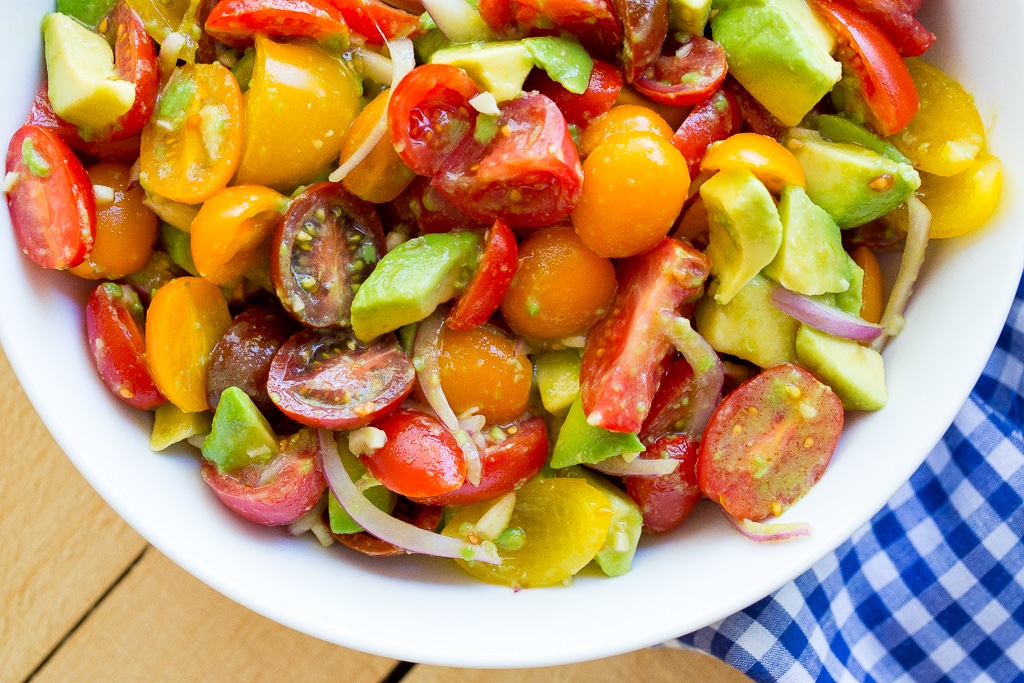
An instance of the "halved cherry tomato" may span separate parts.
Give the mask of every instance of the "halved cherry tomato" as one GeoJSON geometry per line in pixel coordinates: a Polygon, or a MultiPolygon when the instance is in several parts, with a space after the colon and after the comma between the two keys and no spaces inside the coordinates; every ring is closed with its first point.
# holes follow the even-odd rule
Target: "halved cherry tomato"
{"type": "Polygon", "coordinates": [[[492,325],[485,324],[468,330],[456,330],[442,328],[440,350],[438,361],[438,374],[442,389],[456,415],[461,415],[475,409],[476,413],[484,416],[488,424],[504,424],[518,419],[528,408],[533,372],[532,364],[527,355],[517,348],[516,340],[492,325]]]}
{"type": "Polygon", "coordinates": [[[343,48],[347,47],[349,39],[348,27],[342,14],[325,0],[221,0],[213,8],[205,22],[206,32],[219,41],[235,47],[245,47],[252,44],[255,33],[262,33],[272,37],[296,38],[301,37],[310,38],[328,47],[343,48]]]}
{"type": "Polygon", "coordinates": [[[790,184],[806,187],[806,178],[802,167],[791,151],[773,138],[750,132],[742,132],[713,143],[708,147],[701,164],[701,171],[712,172],[740,169],[750,170],[772,193],[779,194],[785,185],[790,184]]]}
{"type": "Polygon", "coordinates": [[[467,102],[480,92],[475,83],[463,69],[446,64],[428,64],[415,67],[393,90],[388,109],[388,120],[392,143],[401,158],[412,170],[421,175],[430,176],[440,167],[450,152],[471,132],[477,114],[467,102]]]}
{"type": "Polygon", "coordinates": [[[699,172],[700,163],[709,145],[715,141],[724,139],[740,131],[742,124],[740,105],[736,95],[729,89],[723,87],[702,103],[695,106],[671,139],[672,144],[682,153],[686,161],[691,178],[696,178],[699,172]]]}
{"type": "Polygon", "coordinates": [[[235,185],[222,190],[204,202],[191,225],[191,252],[196,269],[202,277],[215,284],[222,285],[230,283],[266,257],[266,243],[288,206],[288,199],[267,187],[248,185],[235,185]]]}
{"type": "Polygon", "coordinates": [[[654,249],[625,261],[621,268],[619,289],[610,313],[600,320],[588,334],[581,362],[580,379],[582,404],[590,424],[614,431],[633,433],[639,432],[648,413],[662,375],[661,364],[673,348],[660,329],[660,318],[665,312],[674,313],[680,305],[700,295],[711,265],[705,254],[684,243],[667,237],[654,249]]]}
{"type": "Polygon", "coordinates": [[[361,35],[369,45],[378,45],[396,38],[413,36],[422,31],[418,15],[376,0],[326,0],[329,4],[339,11],[350,28],[361,35]]]}
{"type": "Polygon", "coordinates": [[[269,526],[290,524],[309,512],[319,501],[327,487],[319,462],[316,433],[310,429],[303,429],[280,443],[279,453],[266,463],[249,465],[235,472],[223,473],[210,461],[204,460],[202,466],[202,477],[219,500],[236,514],[254,523],[269,526]]]}
{"type": "Polygon", "coordinates": [[[118,141],[127,139],[139,133],[151,116],[156,102],[159,83],[159,73],[156,52],[140,16],[125,0],[119,0],[110,12],[106,37],[114,44],[115,66],[121,78],[135,84],[135,98],[131,107],[118,121],[110,132],[102,136],[101,141],[118,141]]]}
{"type": "Polygon", "coordinates": [[[632,83],[636,89],[655,101],[677,106],[695,105],[709,98],[724,82],[728,68],[724,49],[716,42],[694,34],[671,55],[660,56],[632,83]]]}
{"type": "Polygon", "coordinates": [[[579,200],[583,185],[583,173],[578,154],[562,114],[551,100],[538,93],[527,93],[502,105],[495,136],[484,144],[468,136],[444,161],[431,180],[458,208],[469,216],[489,223],[501,217],[511,228],[531,228],[551,225],[568,216],[579,200]]]}
{"type": "Polygon", "coordinates": [[[285,309],[297,319],[307,325],[317,327],[349,325],[351,304],[355,286],[363,282],[386,251],[382,226],[373,206],[349,193],[341,184],[325,182],[314,184],[293,200],[288,210],[278,223],[273,233],[270,268],[275,291],[285,309]]]}
{"type": "Polygon", "coordinates": [[[143,129],[140,162],[140,180],[147,189],[165,198],[189,204],[201,203],[226,186],[234,174],[242,151],[242,96],[237,82],[231,72],[219,63],[180,66],[174,71],[161,93],[153,116],[143,129]]]}
{"type": "Polygon", "coordinates": [[[614,134],[646,131],[668,139],[672,138],[674,132],[665,119],[652,109],[637,104],[617,104],[593,120],[580,136],[579,149],[581,157],[586,157],[603,141],[614,134]]]}
{"type": "Polygon", "coordinates": [[[414,227],[422,234],[445,232],[461,229],[486,229],[488,225],[493,225],[493,221],[488,223],[471,218],[458,209],[438,188],[432,185],[429,179],[423,176],[417,176],[410,185],[405,201],[413,219],[414,227]]]}
{"type": "Polygon", "coordinates": [[[919,0],[911,2],[907,0],[843,0],[856,7],[878,26],[895,45],[903,57],[920,56],[936,41],[936,36],[919,22],[913,15],[921,4],[919,0]]]}
{"type": "Polygon", "coordinates": [[[382,335],[369,345],[361,345],[350,336],[336,329],[303,329],[288,340],[273,357],[268,378],[268,391],[271,399],[282,412],[301,424],[326,429],[355,429],[393,411],[411,392],[415,378],[415,368],[392,334],[382,335]]]}
{"type": "Polygon", "coordinates": [[[617,67],[598,59],[593,59],[593,66],[587,88],[582,94],[572,93],[559,83],[551,79],[543,69],[532,70],[524,86],[524,90],[529,91],[535,90],[552,99],[562,113],[568,124],[585,127],[592,121],[609,110],[615,103],[623,84],[622,77],[617,67]]]}
{"type": "Polygon", "coordinates": [[[658,459],[669,458],[680,461],[678,469],[670,474],[652,477],[623,476],[623,483],[627,493],[642,510],[644,530],[651,533],[665,533],[677,527],[692,511],[703,495],[697,483],[696,468],[699,446],[695,440],[683,434],[670,434],[660,438],[639,456],[643,459],[658,459]]]}
{"type": "Polygon", "coordinates": [[[807,492],[822,476],[838,442],[844,420],[841,401],[831,389],[799,366],[787,363],[767,368],[728,394],[713,414],[702,438],[697,467],[698,482],[705,495],[718,502],[736,519],[757,521],[781,513],[807,492]]]}
{"type": "Polygon", "coordinates": [[[857,9],[836,0],[812,0],[811,4],[838,34],[836,57],[844,66],[844,79],[857,78],[856,93],[848,86],[833,92],[833,97],[841,93],[848,101],[842,102],[842,108],[849,109],[862,115],[870,126],[884,136],[892,135],[904,128],[918,110],[919,102],[913,79],[892,41],[857,9]],[[857,92],[863,98],[863,102],[858,101],[857,92]]]}
{"type": "Polygon", "coordinates": [[[361,458],[370,473],[389,489],[401,495],[417,498],[426,498],[440,495],[459,489],[465,481],[466,469],[465,457],[453,434],[436,418],[426,413],[409,409],[401,409],[373,423],[387,435],[384,446],[361,458]]]}
{"type": "MultiPolygon", "coordinates": [[[[435,531],[441,522],[443,514],[443,507],[420,504],[400,496],[391,515],[395,518],[428,531],[435,531]]],[[[345,534],[332,534],[338,542],[352,549],[373,557],[389,557],[405,555],[409,552],[389,542],[379,539],[365,531],[355,533],[345,534]]]]}
{"type": "MultiPolygon", "coordinates": [[[[399,157],[388,136],[384,135],[367,155],[342,180],[343,185],[351,192],[362,199],[374,203],[390,202],[402,193],[417,176],[399,157]]],[[[340,154],[341,162],[346,161],[363,143],[373,129],[385,118],[391,91],[385,90],[364,107],[354,120],[346,133],[340,154]]]]}
{"type": "Polygon", "coordinates": [[[119,398],[135,408],[148,410],[164,404],[166,400],[154,383],[147,364],[143,331],[144,312],[138,296],[133,289],[112,283],[103,283],[91,292],[86,305],[86,326],[88,343],[93,360],[102,379],[109,389],[119,398]]]}
{"type": "Polygon", "coordinates": [[[417,499],[421,503],[443,506],[464,505],[494,499],[523,485],[540,471],[546,459],[548,451],[547,429],[542,418],[534,417],[506,428],[504,438],[480,452],[481,466],[481,479],[477,487],[467,481],[459,489],[440,495],[417,499]]]}
{"type": "Polygon", "coordinates": [[[733,79],[727,78],[725,89],[733,94],[739,105],[740,115],[743,128],[746,130],[780,140],[788,129],[780,122],[743,86],[733,79]]]}
{"type": "Polygon", "coordinates": [[[80,264],[93,246],[96,230],[96,211],[93,187],[81,163],[70,148],[54,132],[36,125],[25,125],[17,130],[10,141],[6,158],[7,202],[15,235],[24,254],[44,268],[63,269],[80,264]]]}
{"type": "Polygon", "coordinates": [[[446,326],[453,330],[469,330],[484,324],[498,308],[516,272],[518,252],[515,236],[505,223],[498,219],[487,232],[479,265],[470,281],[450,310],[446,318],[446,326]]]}
{"type": "Polygon", "coordinates": [[[576,37],[591,53],[601,57],[611,58],[621,46],[623,38],[622,29],[611,0],[482,0],[478,5],[480,14],[485,23],[501,35],[508,38],[519,38],[529,35],[556,35],[562,30],[576,37]]]}
{"type": "Polygon", "coordinates": [[[627,83],[634,83],[659,56],[668,31],[668,0],[613,0],[614,7],[623,27],[624,39],[621,57],[624,78],[627,83]]]}
{"type": "Polygon", "coordinates": [[[132,7],[140,16],[148,32],[157,44],[161,44],[171,32],[177,31],[190,8],[191,0],[130,0],[132,7]]]}

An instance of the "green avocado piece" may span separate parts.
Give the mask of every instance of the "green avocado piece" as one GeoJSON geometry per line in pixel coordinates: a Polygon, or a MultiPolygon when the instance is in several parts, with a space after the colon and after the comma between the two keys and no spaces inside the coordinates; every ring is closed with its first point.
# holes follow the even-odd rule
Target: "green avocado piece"
{"type": "Polygon", "coordinates": [[[607,478],[598,473],[581,466],[573,466],[559,470],[558,476],[584,479],[590,485],[605,494],[609,501],[613,512],[606,541],[604,545],[594,558],[595,562],[605,575],[612,577],[624,575],[629,571],[640,539],[643,523],[642,513],[638,505],[625,493],[607,478]]]}
{"type": "Polygon", "coordinates": [[[208,411],[185,413],[168,401],[156,408],[153,427],[150,439],[150,449],[156,452],[162,451],[174,444],[194,436],[208,434],[211,428],[212,420],[212,414],[208,411]]]}
{"type": "Polygon", "coordinates": [[[884,140],[863,125],[845,116],[826,114],[820,114],[814,119],[819,132],[827,141],[858,144],[867,148],[897,163],[912,164],[911,160],[890,143],[884,140]]]}
{"type": "Polygon", "coordinates": [[[802,324],[796,336],[796,349],[799,363],[832,388],[846,410],[877,410],[884,406],[888,398],[882,357],[877,351],[853,341],[824,333],[802,324]]]}
{"type": "Polygon", "coordinates": [[[97,27],[100,22],[109,12],[117,0],[57,0],[56,7],[57,12],[72,17],[84,25],[91,28],[97,27]]]}
{"type": "Polygon", "coordinates": [[[448,64],[462,68],[482,89],[492,93],[498,102],[510,100],[522,93],[523,83],[535,64],[533,54],[523,41],[497,41],[484,43],[472,43],[447,47],[436,50],[430,57],[430,62],[448,64]]]}
{"type": "Polygon", "coordinates": [[[843,248],[840,230],[829,214],[811,201],[802,187],[795,185],[786,185],[783,189],[778,209],[783,229],[782,243],[774,259],[763,269],[763,274],[793,291],[808,295],[816,295],[846,291],[851,284],[850,257],[843,248]]]}
{"type": "Polygon", "coordinates": [[[719,304],[714,296],[715,283],[711,284],[707,295],[700,300],[694,313],[694,327],[717,352],[736,356],[763,368],[785,362],[796,361],[795,338],[800,322],[775,307],[770,300],[771,289],[776,285],[761,275],[757,275],[726,304],[719,304]]]}
{"type": "Polygon", "coordinates": [[[710,17],[712,6],[712,0],[668,0],[669,18],[669,31],[673,33],[679,32],[692,35],[703,35],[707,23],[710,17]]]}
{"type": "Polygon", "coordinates": [[[715,0],[710,21],[712,36],[725,50],[730,73],[785,126],[796,126],[840,79],[842,74],[841,64],[830,56],[836,38],[803,0],[715,0]]]}
{"type": "Polygon", "coordinates": [[[193,260],[191,249],[190,234],[183,231],[166,222],[162,222],[160,228],[160,240],[174,264],[194,276],[199,276],[193,260]]]}
{"type": "Polygon", "coordinates": [[[551,468],[558,469],[584,463],[593,464],[617,455],[641,452],[646,449],[635,434],[616,432],[593,426],[588,423],[578,396],[573,402],[560,429],[555,443],[550,461],[551,468]]]}
{"type": "Polygon", "coordinates": [[[246,393],[233,385],[222,392],[213,419],[210,433],[203,442],[201,450],[205,458],[217,466],[221,473],[235,471],[250,464],[269,462],[278,452],[278,440],[269,423],[246,393]]]}
{"type": "Polygon", "coordinates": [[[891,160],[861,145],[827,141],[819,132],[795,127],[789,131],[784,142],[803,167],[807,180],[807,194],[813,202],[827,211],[842,229],[862,225],[887,213],[906,201],[920,185],[920,175],[911,165],[891,160]]]}
{"type": "Polygon", "coordinates": [[[424,319],[440,304],[453,298],[464,289],[479,263],[482,241],[482,233],[462,230],[445,233],[427,234],[402,243],[386,254],[356,292],[351,307],[351,323],[354,334],[360,341],[367,342],[382,334],[424,319]]]}
{"type": "Polygon", "coordinates": [[[579,381],[581,362],[580,353],[574,349],[561,349],[563,350],[545,351],[532,356],[536,380],[543,406],[549,413],[560,416],[565,414],[579,394],[579,381]]]}
{"type": "Polygon", "coordinates": [[[583,46],[575,40],[563,37],[545,36],[522,39],[533,57],[535,65],[544,70],[551,79],[559,83],[569,91],[575,94],[581,94],[587,90],[593,66],[593,61],[583,46]]]}
{"type": "Polygon", "coordinates": [[[862,268],[848,256],[851,276],[850,285],[847,290],[835,294],[835,304],[837,308],[853,315],[860,316],[863,300],[863,288],[864,272],[862,268]]]}
{"type": "MultiPolygon", "coordinates": [[[[363,528],[356,522],[340,504],[333,493],[329,493],[328,506],[328,521],[332,532],[336,534],[349,534],[361,532],[363,528]]],[[[337,440],[340,459],[348,474],[353,481],[358,481],[366,474],[367,470],[358,457],[351,452],[347,445],[347,434],[341,434],[337,440]]],[[[367,488],[362,492],[365,497],[379,509],[389,513],[394,509],[398,496],[383,485],[379,484],[367,488]]]]}
{"type": "Polygon", "coordinates": [[[748,169],[717,172],[699,188],[708,215],[709,229],[709,241],[706,253],[711,260],[711,273],[718,281],[715,298],[718,303],[726,304],[756,275],[775,258],[782,241],[783,229],[775,202],[768,190],[748,169]]]}

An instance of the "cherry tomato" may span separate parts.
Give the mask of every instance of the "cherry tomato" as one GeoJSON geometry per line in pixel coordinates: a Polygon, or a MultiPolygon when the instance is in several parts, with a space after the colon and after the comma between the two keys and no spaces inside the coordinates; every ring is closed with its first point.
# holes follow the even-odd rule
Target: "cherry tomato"
{"type": "Polygon", "coordinates": [[[750,170],[772,193],[779,194],[787,183],[806,187],[806,178],[802,167],[791,151],[773,138],[750,132],[741,132],[720,141],[714,142],[708,147],[701,164],[701,171],[712,172],[740,169],[750,170]]]}
{"type": "Polygon", "coordinates": [[[579,150],[582,157],[589,156],[596,146],[612,135],[620,133],[647,131],[667,139],[672,138],[673,130],[665,120],[657,112],[644,106],[632,104],[618,104],[596,118],[583,132],[580,137],[579,150]]]}
{"type": "Polygon", "coordinates": [[[615,270],[610,260],[595,254],[569,226],[562,226],[536,232],[528,236],[520,246],[518,266],[500,307],[502,315],[511,329],[521,336],[542,340],[557,340],[584,332],[608,310],[615,294],[616,284],[615,270]],[[566,282],[573,282],[573,287],[567,287],[566,282]]]}
{"type": "Polygon", "coordinates": [[[465,505],[493,499],[520,487],[537,474],[543,466],[548,454],[548,444],[547,429],[542,418],[535,417],[505,428],[506,437],[480,452],[481,466],[481,477],[479,485],[475,486],[467,481],[460,488],[450,492],[417,500],[422,503],[442,506],[465,505]]]}
{"type": "Polygon", "coordinates": [[[910,57],[922,55],[936,41],[936,36],[915,19],[914,14],[921,3],[904,0],[846,0],[856,7],[878,26],[895,45],[902,56],[910,57]]]}
{"type": "Polygon", "coordinates": [[[257,524],[272,526],[290,524],[309,512],[319,501],[328,486],[319,464],[316,433],[312,430],[303,429],[282,442],[278,454],[268,463],[249,465],[235,472],[221,473],[213,463],[203,460],[202,477],[222,503],[241,517],[257,524]]]}
{"type": "Polygon", "coordinates": [[[700,163],[709,145],[718,140],[722,140],[740,131],[743,122],[741,117],[740,104],[735,94],[729,89],[722,88],[702,103],[695,106],[671,139],[672,144],[683,154],[691,178],[696,178],[699,172],[700,163]]]}
{"type": "Polygon", "coordinates": [[[285,309],[303,324],[315,327],[348,326],[355,286],[363,282],[386,251],[383,230],[373,206],[349,193],[341,184],[325,182],[312,185],[292,201],[291,206],[276,226],[272,239],[271,276],[275,291],[285,309]]]}
{"type": "Polygon", "coordinates": [[[81,163],[69,147],[51,130],[34,125],[24,125],[16,131],[9,144],[6,160],[6,170],[8,181],[7,202],[15,235],[22,250],[32,261],[45,268],[63,269],[80,264],[93,246],[96,230],[96,208],[93,188],[81,163]]]}
{"type": "Polygon", "coordinates": [[[757,521],[781,513],[807,492],[822,476],[837,444],[843,425],[844,415],[840,399],[824,384],[799,366],[785,363],[764,370],[728,394],[713,414],[702,439],[697,466],[698,483],[705,495],[718,502],[736,519],[757,521]]]}
{"type": "Polygon", "coordinates": [[[931,238],[944,238],[955,237],[977,229],[983,225],[995,210],[1002,191],[1002,163],[999,158],[982,152],[967,169],[953,176],[940,176],[922,173],[919,191],[922,201],[931,213],[932,218],[930,234],[931,238]]]}
{"type": "Polygon", "coordinates": [[[446,318],[446,326],[453,330],[469,330],[484,324],[498,308],[514,276],[517,265],[518,249],[514,234],[503,221],[497,220],[486,234],[483,251],[477,270],[450,310],[446,318]]]}
{"type": "MultiPolygon", "coordinates": [[[[392,201],[408,187],[416,175],[399,157],[387,135],[384,135],[365,158],[343,178],[342,183],[350,192],[368,202],[383,203],[392,201]]],[[[377,125],[385,117],[390,96],[389,91],[383,91],[358,114],[346,134],[340,155],[342,161],[347,160],[359,147],[377,125]]]]}
{"type": "Polygon", "coordinates": [[[623,483],[627,493],[640,507],[643,517],[643,527],[645,531],[658,534],[668,532],[683,522],[703,496],[697,482],[696,468],[699,446],[697,442],[684,434],[670,434],[660,438],[639,456],[643,459],[657,459],[670,458],[680,461],[678,469],[670,474],[652,477],[623,476],[623,483]]]}
{"type": "MultiPolygon", "coordinates": [[[[436,531],[442,519],[443,508],[435,506],[416,503],[400,496],[391,515],[397,519],[428,531],[436,531]]],[[[338,542],[352,549],[373,557],[389,557],[405,555],[409,552],[389,542],[376,538],[366,531],[347,534],[332,534],[338,542]]]]}
{"type": "Polygon", "coordinates": [[[554,103],[540,93],[527,93],[502,105],[495,136],[485,144],[469,137],[447,156],[431,181],[463,212],[473,218],[490,223],[500,218],[513,228],[531,228],[551,225],[567,217],[579,201],[583,184],[583,173],[577,152],[564,119],[554,103]]]}
{"type": "Polygon", "coordinates": [[[621,57],[624,78],[627,83],[634,83],[659,56],[668,31],[668,0],[613,0],[615,11],[623,25],[624,41],[621,57]]]}
{"type": "Polygon", "coordinates": [[[393,7],[378,0],[327,0],[327,2],[340,12],[351,29],[360,34],[370,45],[379,45],[396,38],[414,36],[422,31],[418,13],[422,13],[422,7],[418,8],[417,14],[400,9],[400,5],[393,7]]]}
{"type": "Polygon", "coordinates": [[[401,158],[412,170],[421,175],[431,176],[460,141],[471,132],[476,113],[467,102],[479,93],[475,83],[463,69],[446,64],[427,64],[415,67],[393,90],[388,108],[388,125],[393,146],[401,158]]]}
{"type": "Polygon", "coordinates": [[[660,330],[662,314],[673,313],[684,303],[699,295],[710,270],[710,263],[706,256],[689,245],[667,237],[651,251],[634,257],[624,263],[620,275],[620,287],[610,313],[600,320],[588,334],[581,361],[580,380],[582,404],[590,424],[614,431],[633,433],[639,432],[648,413],[662,375],[661,364],[673,348],[660,330]]]}
{"type": "MultiPolygon", "coordinates": [[[[693,369],[684,358],[678,357],[666,363],[667,367],[651,403],[650,409],[638,436],[645,445],[650,445],[666,434],[679,432],[690,433],[688,427],[694,390],[693,369]]],[[[696,438],[700,434],[690,434],[696,438]]]]}
{"type": "Polygon", "coordinates": [[[622,76],[616,67],[599,59],[593,59],[593,66],[587,88],[582,94],[572,93],[550,78],[543,69],[532,70],[524,86],[525,91],[537,91],[554,101],[569,125],[586,127],[595,119],[609,110],[615,103],[623,84],[622,76]]]}
{"type": "Polygon", "coordinates": [[[633,83],[637,90],[656,101],[676,106],[686,106],[698,104],[712,95],[724,82],[728,68],[724,49],[717,43],[702,36],[693,35],[671,55],[659,56],[633,83]]]}
{"type": "Polygon", "coordinates": [[[551,35],[563,31],[576,37],[591,53],[601,57],[610,57],[621,47],[623,39],[622,28],[610,0],[522,0],[514,2],[510,0],[482,0],[478,5],[481,18],[500,35],[510,38],[519,38],[528,35],[551,35]]]}
{"type": "Polygon", "coordinates": [[[206,394],[206,374],[211,352],[231,324],[231,317],[221,290],[215,285],[197,277],[179,277],[162,286],[153,297],[147,312],[146,325],[146,350],[152,375],[156,385],[168,400],[184,412],[198,412],[209,409],[206,394]]]}
{"type": "Polygon", "coordinates": [[[161,93],[153,116],[143,129],[140,162],[140,182],[149,190],[165,198],[188,204],[200,204],[226,186],[234,174],[242,151],[242,96],[237,82],[231,72],[219,63],[181,66],[175,69],[161,93]]]}
{"type": "Polygon", "coordinates": [[[148,410],[164,404],[166,400],[154,383],[147,364],[143,331],[143,308],[136,293],[131,288],[112,283],[103,283],[91,292],[86,305],[86,326],[88,343],[93,360],[103,381],[114,394],[133,407],[148,410]]]}
{"type": "Polygon", "coordinates": [[[367,425],[375,419],[394,410],[411,392],[415,378],[415,368],[393,335],[381,335],[369,345],[361,345],[348,335],[335,329],[305,329],[292,336],[275,354],[269,371],[268,390],[271,399],[282,412],[301,424],[326,429],[353,429],[367,425]]]}
{"type": "Polygon", "coordinates": [[[862,301],[860,316],[868,322],[878,323],[882,315],[884,303],[884,283],[880,265],[872,250],[864,245],[860,245],[850,253],[854,261],[864,272],[862,288],[862,301]]]}
{"type": "Polygon", "coordinates": [[[251,46],[256,33],[262,33],[271,37],[290,38],[303,37],[310,38],[327,46],[341,48],[347,47],[349,38],[348,27],[342,14],[325,0],[220,0],[212,9],[205,23],[205,31],[220,42],[237,47],[251,46]]]}
{"type": "Polygon", "coordinates": [[[464,455],[453,434],[435,417],[416,410],[401,409],[373,423],[375,427],[383,431],[387,437],[384,446],[361,458],[370,473],[389,489],[401,495],[417,498],[426,498],[443,494],[459,489],[465,481],[466,467],[464,455]]]}
{"type": "Polygon", "coordinates": [[[456,207],[439,189],[432,185],[428,178],[417,175],[408,189],[407,206],[412,215],[415,228],[422,234],[445,232],[461,229],[485,229],[496,221],[486,223],[469,217],[456,207]]]}

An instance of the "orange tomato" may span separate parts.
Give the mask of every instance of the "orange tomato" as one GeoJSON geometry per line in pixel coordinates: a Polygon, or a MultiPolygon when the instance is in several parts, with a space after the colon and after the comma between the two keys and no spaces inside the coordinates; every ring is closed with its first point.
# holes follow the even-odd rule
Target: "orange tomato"
{"type": "Polygon", "coordinates": [[[460,331],[444,328],[441,339],[441,349],[439,357],[439,375],[442,388],[454,412],[459,415],[475,408],[477,413],[485,416],[488,424],[504,424],[514,421],[526,411],[529,400],[532,378],[532,364],[524,353],[517,353],[515,340],[492,325],[486,324],[470,330],[460,331]]]}
{"type": "Polygon", "coordinates": [[[880,321],[883,310],[884,298],[884,284],[880,265],[874,253],[868,247],[861,245],[852,252],[851,256],[854,261],[864,272],[862,290],[862,301],[860,315],[866,321],[876,323],[880,321]]]}
{"type": "Polygon", "coordinates": [[[581,134],[579,148],[581,157],[588,156],[600,142],[614,134],[638,131],[648,131],[670,140],[674,132],[664,118],[650,108],[636,104],[620,104],[594,119],[581,134]]]}
{"type": "Polygon", "coordinates": [[[384,203],[392,201],[412,182],[416,175],[399,157],[386,133],[386,115],[389,98],[389,90],[380,94],[365,107],[356,117],[348,131],[341,149],[341,162],[351,156],[374,127],[384,118],[385,134],[366,157],[346,175],[342,182],[346,189],[362,199],[374,203],[384,203]]]}
{"type": "Polygon", "coordinates": [[[750,170],[772,193],[779,194],[785,184],[794,184],[806,188],[806,180],[804,172],[798,160],[789,150],[773,138],[768,136],[750,132],[745,132],[733,135],[721,141],[713,143],[708,149],[701,164],[701,171],[712,172],[737,169],[750,170]]]}

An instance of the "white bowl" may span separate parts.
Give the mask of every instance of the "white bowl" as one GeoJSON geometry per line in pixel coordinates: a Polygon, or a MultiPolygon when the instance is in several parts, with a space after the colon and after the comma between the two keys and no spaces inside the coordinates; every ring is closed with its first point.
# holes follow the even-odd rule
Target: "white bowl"
{"type": "MultiPolygon", "coordinates": [[[[704,504],[676,533],[643,542],[631,573],[614,580],[587,573],[569,587],[520,591],[474,583],[448,561],[417,557],[375,561],[336,546],[325,551],[310,538],[293,539],[282,531],[258,528],[232,517],[205,488],[195,459],[179,453],[153,454],[148,447],[149,417],[124,406],[101,385],[86,352],[82,307],[88,286],[65,274],[42,271],[18,252],[5,210],[0,215],[0,341],[29,397],[63,450],[106,501],[155,547],[210,586],[257,612],[300,631],[353,649],[416,662],[475,667],[517,667],[553,665],[609,656],[648,646],[710,624],[765,596],[810,567],[864,524],[917,468],[951,422],[983,368],[1007,314],[1024,260],[1024,130],[1015,119],[1022,107],[1020,34],[1024,26],[1024,5],[1018,0],[929,0],[920,17],[940,38],[928,56],[972,90],[989,131],[990,148],[1005,162],[1004,198],[991,224],[975,235],[930,244],[926,269],[909,308],[906,330],[885,352],[891,401],[883,410],[851,419],[830,467],[818,486],[784,518],[812,523],[813,536],[785,544],[755,544],[732,530],[711,504],[704,504]]],[[[6,142],[24,118],[42,75],[39,21],[47,3],[6,2],[0,41],[0,62],[7,64],[5,104],[0,112],[0,138],[6,142]]]]}

